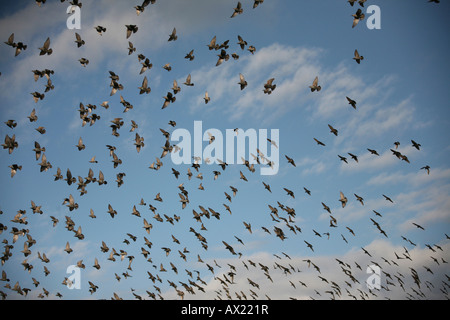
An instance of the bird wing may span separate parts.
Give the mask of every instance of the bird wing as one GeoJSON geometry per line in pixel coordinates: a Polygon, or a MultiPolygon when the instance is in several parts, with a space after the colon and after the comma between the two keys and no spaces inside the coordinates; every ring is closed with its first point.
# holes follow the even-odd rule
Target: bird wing
{"type": "Polygon", "coordinates": [[[316,76],[313,82],[313,86],[317,86],[318,84],[318,76],[316,76]]]}
{"type": "Polygon", "coordinates": [[[50,43],[50,38],[48,37],[45,42],[43,48],[47,50],[49,49],[50,43]]]}

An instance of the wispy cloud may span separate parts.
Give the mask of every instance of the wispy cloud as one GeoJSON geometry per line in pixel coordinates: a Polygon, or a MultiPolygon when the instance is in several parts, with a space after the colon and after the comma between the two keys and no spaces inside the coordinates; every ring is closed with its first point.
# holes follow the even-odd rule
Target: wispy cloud
{"type": "MultiPolygon", "coordinates": [[[[407,251],[412,261],[405,259],[399,261],[396,257],[396,253],[401,256],[405,252],[402,246],[394,245],[387,240],[375,240],[363,247],[372,257],[367,256],[360,248],[352,248],[347,253],[331,256],[289,255],[289,258],[279,253],[280,259],[266,252],[259,252],[252,255],[240,258],[229,258],[215,259],[221,267],[210,278],[206,286],[200,284],[205,290],[205,294],[194,288],[195,295],[185,294],[185,299],[201,299],[210,298],[212,294],[222,299],[244,297],[244,294],[249,300],[252,296],[258,299],[327,299],[331,298],[340,299],[402,299],[406,293],[414,296],[426,287],[425,283],[446,272],[444,264],[436,265],[429,257],[427,248],[414,248],[407,251]],[[382,271],[380,278],[381,290],[369,290],[365,282],[372,273],[367,273],[368,266],[380,265],[382,271]],[[411,276],[411,268],[417,271],[422,285],[420,289],[411,276]],[[428,273],[423,266],[431,268],[434,274],[428,273]],[[257,284],[251,286],[249,280],[257,284]],[[314,265],[320,268],[315,270],[314,265]],[[262,269],[267,267],[267,272],[262,269]]],[[[445,257],[444,252],[449,249],[449,244],[440,244],[443,250],[435,253],[436,258],[445,257]]],[[[428,294],[435,298],[440,298],[439,288],[429,287],[428,294]]],[[[174,289],[164,292],[164,296],[170,299],[179,299],[174,289]]]]}
{"type": "Polygon", "coordinates": [[[202,106],[200,98],[192,102],[191,111],[200,112],[204,109],[212,109],[216,112],[224,113],[231,120],[238,120],[249,115],[265,121],[276,118],[298,105],[298,101],[304,101],[304,94],[308,88],[309,82],[312,82],[311,74],[315,74],[319,71],[312,62],[317,60],[321,50],[314,48],[309,49],[292,47],[275,43],[267,47],[259,48],[253,56],[246,52],[238,52],[241,56],[238,61],[230,60],[217,67],[206,66],[191,73],[199,98],[206,89],[211,97],[211,104],[206,107],[202,106]],[[263,93],[264,85],[270,78],[275,78],[276,89],[269,95],[263,93]],[[249,85],[241,91],[239,85],[239,73],[243,74],[249,85]],[[220,100],[220,104],[214,101],[220,100]]]}

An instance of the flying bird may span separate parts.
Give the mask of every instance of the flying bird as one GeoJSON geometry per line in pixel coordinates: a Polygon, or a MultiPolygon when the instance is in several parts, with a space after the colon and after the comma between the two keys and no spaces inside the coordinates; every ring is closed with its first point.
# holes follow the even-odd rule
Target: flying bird
{"type": "Polygon", "coordinates": [[[356,109],[356,101],[352,99],[347,96],[346,98],[349,104],[355,109],[356,109]]]}
{"type": "Polygon", "coordinates": [[[43,92],[42,94],[36,91],[30,94],[34,97],[33,98],[34,102],[36,103],[40,100],[43,100],[45,96],[45,95],[43,92]]]}
{"type": "Polygon", "coordinates": [[[364,199],[356,194],[353,195],[356,197],[357,201],[359,201],[363,206],[364,204],[364,199]]]}
{"type": "Polygon", "coordinates": [[[233,255],[237,255],[235,251],[234,252],[234,248],[224,241],[222,241],[225,246],[226,249],[230,251],[233,255]]]}
{"type": "Polygon", "coordinates": [[[166,96],[163,97],[164,101],[162,108],[163,109],[167,108],[168,107],[170,103],[172,103],[176,101],[176,97],[170,92],[168,92],[166,96]]]}
{"type": "Polygon", "coordinates": [[[341,202],[342,206],[342,208],[345,208],[346,204],[347,204],[348,200],[342,192],[341,190],[340,194],[340,198],[339,201],[341,202]]]}
{"type": "Polygon", "coordinates": [[[143,93],[147,94],[151,92],[151,89],[148,85],[148,80],[146,76],[145,76],[142,82],[142,85],[137,89],[141,90],[139,92],[139,94],[143,94],[143,93]]]}
{"type": "Polygon", "coordinates": [[[191,76],[189,73],[184,83],[186,86],[194,86],[194,83],[191,82],[191,76]]]}
{"type": "Polygon", "coordinates": [[[329,124],[328,125],[328,126],[330,130],[330,132],[334,134],[336,136],[338,136],[338,130],[334,128],[334,127],[329,124]]]}
{"type": "Polygon", "coordinates": [[[296,165],[293,159],[289,157],[286,155],[285,156],[288,161],[288,163],[292,164],[295,168],[296,166],[296,165]]]}
{"type": "Polygon", "coordinates": [[[136,10],[136,14],[139,16],[145,9],[150,3],[153,4],[157,1],[155,0],[144,0],[142,4],[140,5],[135,6],[134,9],[136,10]]]}
{"type": "Polygon", "coordinates": [[[294,192],[286,188],[282,188],[287,192],[287,196],[288,195],[295,199],[295,197],[294,192]]]}
{"type": "Polygon", "coordinates": [[[351,153],[348,153],[348,156],[349,154],[351,158],[356,162],[358,162],[358,156],[351,153]]]}
{"type": "Polygon", "coordinates": [[[310,197],[311,195],[311,191],[308,189],[304,187],[303,190],[304,188],[305,193],[309,195],[310,197]]]}
{"type": "Polygon", "coordinates": [[[359,65],[360,63],[364,58],[363,56],[359,55],[358,51],[355,49],[353,60],[355,60],[359,65]]]}
{"type": "Polygon", "coordinates": [[[393,203],[393,200],[389,197],[383,194],[383,197],[388,201],[392,203],[393,203]]]}
{"type": "Polygon", "coordinates": [[[78,48],[79,48],[84,45],[85,45],[85,42],[78,33],[75,33],[76,38],[75,43],[76,43],[78,48]]]}
{"type": "Polygon", "coordinates": [[[14,40],[14,34],[13,32],[5,43],[6,44],[14,48],[15,48],[15,57],[17,57],[22,51],[27,49],[27,44],[26,46],[23,42],[19,42],[15,43],[14,40]]]}
{"type": "Polygon", "coordinates": [[[311,251],[315,252],[314,251],[312,244],[311,244],[305,240],[303,241],[306,243],[307,247],[311,249],[311,251]]]}
{"type": "Polygon", "coordinates": [[[254,0],[253,8],[255,8],[260,4],[264,2],[264,0],[254,0]]]}
{"type": "Polygon", "coordinates": [[[240,72],[239,77],[240,81],[237,83],[240,85],[240,89],[242,90],[247,86],[247,82],[242,74],[240,72]]]}
{"type": "Polygon", "coordinates": [[[109,213],[111,217],[112,218],[113,218],[117,215],[117,211],[113,209],[113,208],[109,203],[108,205],[108,209],[107,213],[109,213]]]}
{"type": "Polygon", "coordinates": [[[106,32],[106,28],[101,26],[97,26],[93,28],[96,29],[97,33],[101,36],[103,35],[103,32],[106,32]]]}
{"type": "Polygon", "coordinates": [[[238,37],[238,43],[237,43],[240,47],[243,51],[244,50],[246,45],[247,45],[247,41],[243,40],[243,39],[240,35],[236,36],[238,37]]]}
{"type": "Polygon", "coordinates": [[[211,40],[209,44],[207,46],[209,50],[218,50],[219,46],[220,45],[216,44],[216,36],[214,36],[211,40]]]}
{"type": "Polygon", "coordinates": [[[229,54],[227,54],[227,53],[223,48],[220,53],[220,54],[216,55],[218,56],[218,61],[217,59],[216,66],[217,66],[221,65],[224,61],[228,61],[229,59],[229,54]]]}
{"type": "Polygon", "coordinates": [[[322,86],[318,85],[318,77],[317,75],[313,81],[312,85],[310,86],[309,87],[311,91],[312,92],[317,91],[318,93],[321,89],[321,87],[322,86]]]}
{"type": "Polygon", "coordinates": [[[359,22],[365,18],[365,15],[359,7],[355,14],[352,14],[353,19],[352,28],[354,28],[359,22]]]}
{"type": "Polygon", "coordinates": [[[128,49],[128,55],[130,55],[136,51],[136,47],[134,47],[133,43],[129,41],[128,44],[129,44],[128,49]]]}
{"type": "Polygon", "coordinates": [[[78,141],[78,144],[76,146],[78,149],[80,151],[85,149],[85,146],[81,137],[80,137],[78,141]]]}
{"type": "Polygon", "coordinates": [[[207,91],[206,90],[205,94],[204,98],[203,98],[205,102],[205,104],[208,104],[211,99],[209,96],[207,91]]]}
{"type": "Polygon", "coordinates": [[[235,7],[232,15],[231,18],[233,18],[238,15],[243,13],[243,10],[241,2],[238,2],[236,7],[235,7]]]}
{"type": "Polygon", "coordinates": [[[313,138],[314,140],[318,145],[325,146],[325,144],[317,139],[315,138],[313,138]]]}
{"type": "Polygon", "coordinates": [[[251,228],[251,224],[244,221],[243,220],[243,225],[244,223],[245,227],[250,233],[251,235],[252,231],[251,228]]]}
{"type": "Polygon", "coordinates": [[[194,60],[195,57],[193,53],[194,53],[194,50],[191,50],[184,58],[189,60],[190,61],[194,60]]]}
{"type": "Polygon", "coordinates": [[[125,25],[126,29],[126,38],[127,40],[130,36],[138,31],[138,27],[135,25],[125,25]]]}
{"type": "Polygon", "coordinates": [[[34,108],[28,117],[27,115],[27,119],[28,118],[30,122],[36,122],[38,120],[38,116],[36,115],[36,111],[34,108]]]}
{"type": "Polygon", "coordinates": [[[51,48],[50,47],[50,38],[47,38],[44,44],[40,49],[39,47],[40,52],[40,56],[45,55],[51,55],[53,53],[53,49],[51,48]]]}
{"type": "Polygon", "coordinates": [[[347,159],[347,158],[340,155],[337,156],[341,159],[340,160],[348,164],[347,159]]]}
{"type": "Polygon", "coordinates": [[[11,178],[14,177],[17,172],[18,171],[22,170],[22,165],[13,164],[8,167],[12,170],[10,172],[11,174],[11,178]]]}
{"type": "Polygon", "coordinates": [[[416,142],[413,140],[411,140],[412,146],[418,150],[420,150],[421,145],[416,142]]]}
{"type": "Polygon", "coordinates": [[[413,222],[412,224],[418,228],[418,229],[425,230],[424,228],[416,223],[413,222]]]}
{"type": "Polygon", "coordinates": [[[430,174],[430,166],[428,165],[425,166],[420,169],[422,170],[426,170],[428,175],[430,174]]]}
{"type": "Polygon", "coordinates": [[[263,92],[270,95],[275,89],[276,88],[276,84],[273,84],[273,81],[276,79],[274,78],[270,78],[269,81],[268,79],[264,85],[264,89],[263,92]]]}
{"type": "Polygon", "coordinates": [[[178,37],[176,33],[176,28],[174,28],[172,32],[169,36],[168,42],[169,41],[174,41],[178,39],[178,37]]]}
{"type": "Polygon", "coordinates": [[[85,58],[81,58],[78,60],[83,67],[85,67],[89,64],[89,60],[85,58]]]}
{"type": "Polygon", "coordinates": [[[74,249],[70,248],[70,246],[69,241],[68,243],[67,241],[65,249],[63,250],[69,254],[74,251],[72,250],[74,249]]]}

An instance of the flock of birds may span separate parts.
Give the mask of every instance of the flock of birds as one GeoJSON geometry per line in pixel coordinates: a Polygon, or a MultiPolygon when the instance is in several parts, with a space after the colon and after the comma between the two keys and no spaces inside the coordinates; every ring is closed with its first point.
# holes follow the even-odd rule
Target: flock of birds
{"type": "MultiPolygon", "coordinates": [[[[291,265],[291,257],[284,252],[273,254],[276,259],[272,266],[250,259],[228,242],[236,241],[244,247],[244,241],[237,236],[222,241],[223,246],[233,256],[239,257],[240,268],[228,262],[228,271],[224,272],[218,262],[204,261],[196,249],[183,247],[178,235],[170,234],[175,247],[164,246],[160,248],[166,255],[179,260],[165,265],[152,260],[151,253],[156,247],[151,236],[152,224],[144,210],[147,206],[156,222],[174,225],[184,222],[205,252],[210,244],[204,234],[208,220],[223,218],[219,209],[191,204],[189,198],[191,192],[181,183],[178,187],[181,210],[191,207],[192,216],[163,214],[154,206],[163,200],[164,194],[158,193],[150,204],[144,198],[132,208],[131,215],[141,218],[141,225],[134,231],[127,232],[124,242],[125,248],[117,249],[108,246],[106,240],[99,243],[99,250],[110,262],[128,260],[128,268],[120,275],[116,273],[110,277],[118,281],[132,276],[148,278],[152,284],[146,292],[147,297],[154,299],[164,299],[161,288],[165,279],[180,298],[207,290],[206,276],[197,270],[185,269],[187,281],[173,282],[165,276],[168,272],[179,273],[179,263],[197,260],[197,265],[207,268],[215,281],[220,282],[220,289],[214,291],[216,299],[270,299],[270,292],[260,293],[260,285],[250,276],[245,280],[250,287],[248,291],[232,291],[241,269],[263,273],[269,283],[276,273],[284,274],[293,288],[307,287],[308,279],[294,280],[294,275],[301,273],[300,266],[291,265]],[[145,274],[133,274],[132,263],[137,257],[128,253],[133,243],[140,246],[140,254],[153,268],[145,274]],[[193,226],[187,224],[191,218],[197,224],[193,226]],[[175,251],[179,258],[173,257],[175,251]],[[141,227],[145,232],[141,236],[141,227]]],[[[303,267],[314,268],[319,279],[329,286],[323,293],[316,290],[315,298],[325,297],[338,298],[371,299],[400,286],[408,299],[427,298],[427,291],[439,291],[447,299],[450,277],[438,284],[422,280],[421,275],[425,272],[433,273],[431,264],[424,266],[424,270],[416,270],[410,267],[410,274],[382,272],[387,280],[382,286],[383,291],[351,289],[362,284],[355,275],[358,269],[363,272],[363,267],[356,262],[347,262],[336,259],[347,279],[344,284],[339,284],[330,278],[325,278],[321,273],[321,267],[312,259],[305,259],[303,267]],[[408,277],[414,280],[415,287],[405,288],[408,277]]],[[[10,213],[1,213],[0,234],[4,235],[4,250],[0,259],[2,267],[7,266],[12,255],[23,255],[24,259],[21,265],[33,281],[34,288],[23,287],[18,280],[10,279],[4,269],[0,281],[5,283],[0,293],[4,300],[11,291],[24,297],[31,291],[38,291],[37,298],[49,297],[50,292],[40,285],[39,276],[48,276],[52,273],[47,266],[51,259],[43,252],[32,252],[33,246],[40,240],[34,239],[31,232],[23,226],[27,225],[27,209],[20,209],[12,219],[6,218],[10,213]],[[28,262],[29,256],[37,253],[38,261],[32,264],[28,262]],[[19,239],[24,239],[22,252],[17,248],[19,239]]],[[[259,227],[266,233],[283,241],[302,233],[302,229],[296,222],[296,209],[279,201],[266,207],[274,225],[259,227]]],[[[55,183],[64,183],[76,189],[82,196],[86,194],[90,185],[106,186],[109,182],[100,169],[97,174],[90,168],[87,176],[73,175],[69,168],[64,174],[58,166],[53,175],[55,183]]],[[[62,203],[70,211],[62,223],[56,216],[48,216],[50,226],[57,227],[61,224],[79,241],[90,237],[84,234],[81,224],[76,224],[79,214],[71,218],[69,214],[77,211],[80,205],[71,193],[62,203]]],[[[88,124],[92,126],[102,118],[96,111],[97,105],[80,103],[78,110],[82,127],[88,124]]],[[[55,89],[51,78],[55,70],[32,70],[35,82],[44,77],[47,81],[44,93],[36,92],[30,93],[36,103],[45,99],[45,93],[55,89]]],[[[163,158],[172,152],[179,152],[179,147],[170,144],[170,133],[160,128],[163,138],[162,154],[148,168],[157,171],[163,166],[163,158]]],[[[216,67],[229,60],[229,40],[219,44],[215,36],[207,45],[209,51],[218,51],[216,67]]],[[[54,168],[45,155],[46,148],[35,140],[33,151],[41,173],[54,168]]],[[[406,247],[403,252],[395,252],[395,260],[382,257],[384,265],[371,261],[383,270],[388,266],[397,266],[412,259],[406,247]]],[[[329,231],[324,233],[312,230],[317,237],[329,237],[339,222],[328,205],[322,201],[323,208],[329,216],[329,231]]],[[[224,191],[225,199],[221,205],[231,216],[233,199],[241,193],[235,185],[224,191]]],[[[176,95],[182,89],[174,79],[173,86],[163,98],[161,110],[176,102],[176,95]]],[[[449,263],[439,254],[443,251],[442,246],[426,244],[432,254],[430,263],[439,265],[449,263]]],[[[244,159],[244,168],[239,177],[243,182],[239,189],[245,189],[250,176],[255,170],[254,164],[244,159]]],[[[204,190],[202,168],[197,161],[186,172],[189,181],[193,176],[201,180],[198,190],[204,190]]],[[[101,266],[98,257],[87,257],[77,262],[77,267],[84,269],[93,268],[100,270],[101,266]]],[[[124,89],[119,76],[113,71],[109,71],[111,96],[124,89]]],[[[14,134],[7,135],[2,146],[10,155],[20,146],[14,134]]],[[[5,44],[15,49],[15,57],[28,49],[26,43],[16,42],[13,32],[5,44]]],[[[383,236],[388,237],[387,233],[382,227],[382,214],[374,210],[370,221],[383,236]]],[[[121,128],[125,125],[123,118],[117,117],[109,122],[113,137],[119,137],[121,128]]],[[[106,145],[113,167],[120,168],[122,162],[114,145],[106,145]]],[[[141,75],[153,67],[148,57],[138,53],[141,75]]],[[[238,35],[237,44],[240,49],[255,53],[257,49],[238,35]]],[[[402,161],[409,163],[408,157],[399,151],[400,142],[396,141],[391,150],[393,155],[402,161]]],[[[264,94],[271,94],[276,88],[275,78],[270,78],[261,88],[264,94]]],[[[258,165],[271,165],[270,161],[259,150],[255,150],[256,156],[252,154],[258,165]]],[[[49,37],[39,49],[39,55],[51,55],[53,51],[49,37]]],[[[135,24],[125,25],[124,34],[128,40],[139,30],[135,24]]],[[[135,132],[134,145],[138,153],[145,147],[144,138],[135,132]]],[[[134,7],[139,17],[150,4],[155,4],[157,0],[145,0],[142,4],[134,7]]],[[[317,94],[323,89],[316,76],[309,87],[312,93],[317,94]]],[[[148,94],[152,91],[145,75],[138,94],[148,94]]],[[[214,180],[224,173],[228,164],[220,160],[219,168],[213,171],[214,180]]],[[[32,214],[46,215],[43,211],[43,206],[31,201],[32,214]]],[[[346,233],[341,233],[342,240],[348,244],[347,237],[357,236],[352,228],[345,226],[346,233]]],[[[243,220],[241,226],[251,234],[255,231],[255,223],[243,220]]],[[[338,155],[339,159],[346,163],[351,160],[358,162],[358,156],[348,152],[348,156],[338,155]]],[[[359,7],[353,18],[353,28],[365,17],[359,7]]],[[[120,94],[120,100],[125,112],[132,110],[134,106],[120,94]]],[[[342,191],[336,199],[345,208],[350,199],[342,191]]],[[[243,6],[239,1],[229,18],[233,18],[243,13],[243,6]]],[[[89,292],[94,295],[100,287],[92,281],[83,279],[89,286],[89,292]]],[[[248,84],[243,74],[239,74],[238,88],[244,91],[248,84]]],[[[22,170],[22,165],[13,163],[10,167],[12,178],[22,170]]],[[[124,184],[125,171],[116,174],[117,188],[124,184]]],[[[109,203],[106,211],[113,220],[119,213],[109,203]]],[[[67,242],[60,249],[70,255],[73,251],[73,243],[67,242]]],[[[34,108],[28,117],[30,123],[38,122],[38,113],[34,108]]],[[[75,33],[76,48],[87,45],[80,35],[75,33]]],[[[365,58],[355,49],[353,60],[359,65],[365,58]]],[[[306,238],[303,245],[314,253],[314,241],[306,238]]],[[[86,148],[81,136],[74,148],[81,152],[86,148]]],[[[10,119],[4,122],[12,131],[17,125],[17,121],[10,119]]],[[[144,295],[131,288],[131,293],[135,299],[144,299],[144,295]]],[[[168,36],[169,42],[178,40],[176,28],[168,36]]],[[[364,197],[355,193],[352,197],[364,207],[364,197]]],[[[364,6],[365,0],[349,0],[348,4],[364,6]]],[[[127,54],[131,55],[136,52],[136,48],[130,40],[127,54]]],[[[131,120],[130,133],[139,128],[138,121],[131,120]]],[[[183,84],[188,88],[195,85],[190,75],[183,84]]],[[[346,97],[350,106],[357,110],[357,102],[350,97],[346,97]]],[[[100,36],[108,30],[103,26],[95,26],[96,30],[100,36]]],[[[194,49],[184,56],[189,61],[195,60],[194,49]]],[[[288,164],[296,167],[294,159],[288,155],[284,155],[288,164]]],[[[283,188],[287,195],[295,199],[295,190],[283,188]]],[[[271,185],[263,181],[264,192],[272,193],[271,185]]],[[[171,170],[177,181],[182,173],[175,168],[171,170]]],[[[328,123],[331,134],[338,136],[338,130],[328,123]]],[[[411,139],[411,146],[420,151],[421,145],[411,139]]],[[[82,57],[79,61],[85,68],[89,63],[88,59],[82,57]]],[[[123,299],[117,292],[111,292],[111,299],[123,299]]],[[[54,296],[63,298],[62,290],[55,289],[54,296]]],[[[412,240],[402,236],[403,240],[410,245],[417,246],[412,240]]],[[[254,0],[253,9],[262,4],[264,0],[254,0]]],[[[40,126],[36,129],[41,135],[46,133],[45,127],[40,126]]],[[[371,252],[361,247],[362,254],[372,257],[371,252]]],[[[66,277],[60,281],[64,286],[70,284],[70,280],[66,277]]],[[[318,146],[325,147],[325,143],[313,137],[318,146]]],[[[311,196],[312,191],[303,186],[304,194],[311,196]]],[[[374,157],[380,156],[377,151],[367,148],[374,157]]],[[[206,91],[204,99],[206,105],[211,99],[206,91]]],[[[91,208],[89,217],[96,220],[96,215],[91,208]]],[[[425,231],[424,226],[414,223],[415,228],[425,231]]],[[[383,194],[385,201],[395,203],[390,197],[383,194]]],[[[105,109],[109,109],[109,101],[100,104],[105,109]]],[[[69,3],[81,7],[82,3],[75,0],[69,3]]],[[[167,123],[173,128],[177,125],[173,119],[167,123]]],[[[421,168],[429,174],[431,168],[427,165],[421,168]]],[[[39,6],[45,4],[46,0],[36,0],[39,6]]],[[[231,57],[237,61],[239,55],[232,52],[231,57]]],[[[95,156],[88,163],[98,164],[95,156]]],[[[170,63],[162,67],[170,72],[170,63]]],[[[228,230],[227,235],[236,231],[228,230]]],[[[275,141],[268,140],[277,147],[275,141]]]]}

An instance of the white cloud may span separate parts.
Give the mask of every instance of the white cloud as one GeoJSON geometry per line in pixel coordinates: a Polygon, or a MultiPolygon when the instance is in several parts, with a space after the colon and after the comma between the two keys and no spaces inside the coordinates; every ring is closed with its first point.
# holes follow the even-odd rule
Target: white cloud
{"type": "Polygon", "coordinates": [[[450,169],[440,168],[431,168],[429,176],[425,170],[421,170],[416,172],[404,173],[399,172],[393,173],[382,173],[371,178],[367,183],[369,185],[378,185],[401,184],[405,184],[415,186],[421,186],[427,184],[435,183],[441,180],[450,179],[450,169]]]}
{"type": "MultiPolygon", "coordinates": [[[[227,292],[232,299],[237,299],[237,294],[242,297],[246,295],[247,299],[251,299],[252,294],[251,290],[257,294],[257,299],[267,299],[266,295],[272,299],[329,299],[333,297],[337,299],[353,299],[350,294],[359,299],[405,299],[410,296],[420,298],[416,293],[424,292],[431,299],[441,299],[440,281],[444,280],[446,269],[444,264],[437,265],[430,257],[429,248],[416,247],[407,251],[412,260],[405,259],[397,260],[395,253],[402,257],[404,252],[403,246],[393,244],[387,240],[375,240],[364,247],[372,257],[367,256],[360,248],[351,248],[347,253],[329,256],[325,255],[289,255],[290,259],[279,253],[281,260],[266,252],[259,252],[252,255],[239,258],[231,258],[215,259],[222,268],[216,268],[215,274],[211,276],[206,286],[199,284],[207,291],[203,293],[194,287],[195,295],[185,293],[185,299],[209,299],[213,296],[218,296],[222,299],[227,299],[227,292]],[[376,263],[381,266],[380,283],[382,287],[380,291],[376,290],[369,291],[365,283],[370,274],[366,273],[367,267],[376,263]],[[416,270],[421,281],[420,288],[413,281],[410,268],[416,270]],[[269,267],[268,273],[274,282],[269,280],[261,266],[269,267]],[[234,272],[233,283],[229,283],[225,279],[231,280],[230,272],[234,272]],[[250,285],[248,279],[258,284],[259,288],[250,285]],[[430,274],[423,266],[429,267],[435,274],[430,274]],[[314,268],[313,263],[320,268],[320,273],[314,268]],[[354,277],[355,282],[343,270],[354,277]],[[236,271],[232,270],[229,265],[235,266],[236,271]],[[277,264],[287,269],[286,273],[277,264]],[[313,262],[308,268],[308,260],[313,262]],[[252,266],[250,261],[254,262],[257,266],[252,266]],[[218,278],[222,279],[226,284],[225,286],[218,278]],[[399,281],[403,281],[403,290],[399,281]],[[306,288],[300,282],[306,283],[306,288]],[[361,271],[356,264],[360,265],[361,271]]],[[[445,252],[450,248],[449,244],[439,243],[441,249],[432,255],[436,258],[447,258],[445,252]]],[[[179,299],[174,289],[170,289],[162,294],[168,299],[179,299]]],[[[204,262],[214,265],[213,260],[204,262]]]]}
{"type": "Polygon", "coordinates": [[[303,175],[307,175],[318,174],[324,172],[326,169],[326,164],[323,162],[319,161],[315,161],[313,165],[312,165],[308,168],[304,169],[302,172],[303,175]]]}
{"type": "Polygon", "coordinates": [[[399,194],[396,199],[398,203],[399,212],[409,212],[409,218],[398,225],[399,230],[406,232],[406,231],[417,228],[412,223],[416,223],[426,228],[429,224],[439,222],[446,223],[450,223],[450,200],[448,197],[450,190],[450,184],[446,184],[441,186],[437,185],[424,189],[399,194]]]}
{"type": "MultiPolygon", "coordinates": [[[[208,110],[224,113],[232,120],[238,120],[249,115],[253,116],[263,121],[270,121],[298,105],[298,101],[305,101],[303,95],[308,89],[309,84],[318,70],[314,62],[321,50],[317,49],[296,48],[275,43],[267,47],[260,48],[253,56],[248,53],[242,53],[239,60],[235,61],[231,58],[218,67],[206,66],[191,73],[198,98],[191,103],[193,112],[208,110]],[[276,89],[269,95],[263,93],[263,85],[271,78],[275,78],[276,89]],[[239,73],[243,74],[249,85],[241,91],[238,84],[239,78],[239,73]],[[206,89],[211,97],[211,103],[205,107],[201,99],[206,89]],[[215,101],[221,100],[220,105],[215,101]],[[272,116],[267,117],[268,113],[272,116]]],[[[184,81],[183,77],[180,81],[184,81]]]]}
{"type": "Polygon", "coordinates": [[[388,150],[380,154],[380,156],[373,155],[365,150],[364,154],[360,155],[355,152],[354,153],[358,158],[358,162],[354,161],[349,155],[345,154],[340,154],[347,158],[348,163],[342,162],[340,168],[342,172],[368,171],[371,170],[371,171],[390,168],[401,161],[395,157],[390,150],[388,150]]]}

